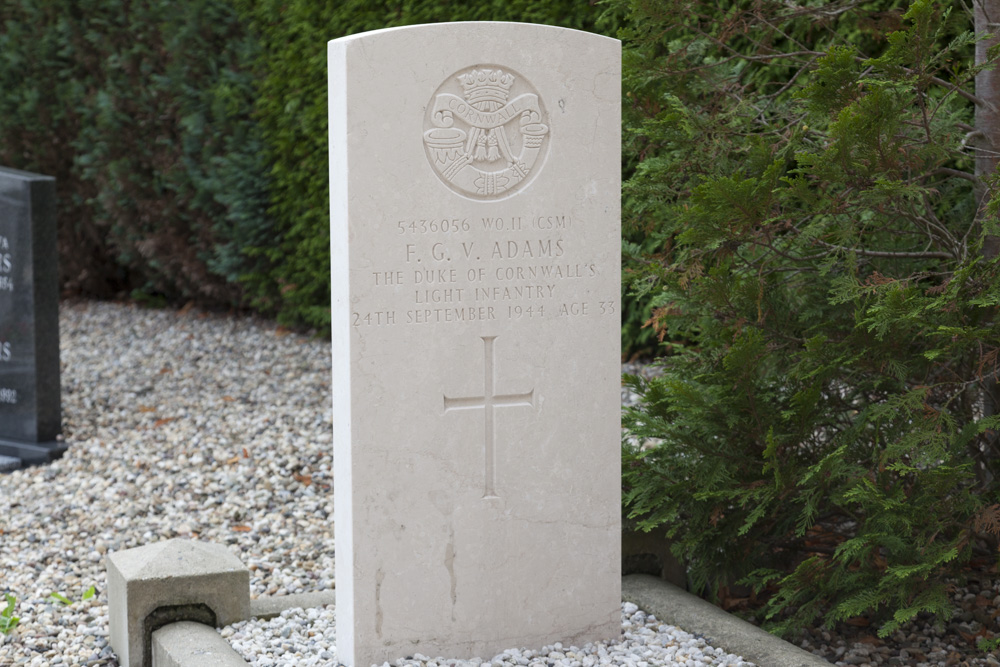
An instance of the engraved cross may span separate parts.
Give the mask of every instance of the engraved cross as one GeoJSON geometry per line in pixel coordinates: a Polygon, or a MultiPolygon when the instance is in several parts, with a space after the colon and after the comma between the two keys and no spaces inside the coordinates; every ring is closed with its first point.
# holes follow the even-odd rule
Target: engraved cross
{"type": "Polygon", "coordinates": [[[467,409],[484,409],[485,417],[485,489],[484,498],[497,498],[496,491],[494,409],[500,407],[534,407],[534,390],[518,394],[495,394],[495,366],[494,343],[496,336],[483,336],[485,361],[484,384],[484,393],[480,396],[450,398],[444,394],[444,411],[467,409]]]}

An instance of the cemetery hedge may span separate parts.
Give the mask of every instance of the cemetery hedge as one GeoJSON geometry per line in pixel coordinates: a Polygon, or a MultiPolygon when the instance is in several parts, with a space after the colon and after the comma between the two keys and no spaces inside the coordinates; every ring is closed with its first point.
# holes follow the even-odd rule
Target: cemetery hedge
{"type": "Polygon", "coordinates": [[[131,2],[127,0],[5,0],[0,7],[0,163],[57,177],[61,285],[66,292],[107,298],[130,294],[181,303],[190,299],[213,304],[237,305],[243,298],[239,276],[262,268],[260,261],[242,253],[244,247],[264,244],[272,233],[266,213],[268,176],[260,134],[250,114],[256,84],[251,68],[259,49],[235,11],[223,0],[131,2]]]}
{"type": "Polygon", "coordinates": [[[974,78],[972,20],[957,4],[928,2],[814,3],[615,0],[627,12],[626,150],[637,162],[624,190],[626,271],[632,290],[653,300],[654,316],[648,323],[661,342],[661,377],[629,380],[644,399],[624,420],[636,439],[623,443],[624,510],[640,527],[669,537],[674,553],[687,564],[692,588],[724,602],[743,596],[772,630],[789,633],[820,623],[872,624],[884,636],[922,613],[949,616],[948,580],[976,570],[996,571],[1000,524],[997,374],[1000,369],[1000,270],[995,250],[998,233],[995,170],[976,175],[973,103],[974,78]]]}
{"type": "Polygon", "coordinates": [[[613,33],[615,25],[594,2],[531,0],[423,3],[400,0],[350,0],[343,2],[287,0],[3,0],[0,11],[0,164],[52,175],[58,179],[61,283],[64,293],[112,299],[126,296],[155,303],[182,304],[190,300],[206,305],[255,309],[289,324],[328,329],[330,295],[326,125],[326,40],[382,27],[456,20],[496,20],[536,22],[613,33]]]}

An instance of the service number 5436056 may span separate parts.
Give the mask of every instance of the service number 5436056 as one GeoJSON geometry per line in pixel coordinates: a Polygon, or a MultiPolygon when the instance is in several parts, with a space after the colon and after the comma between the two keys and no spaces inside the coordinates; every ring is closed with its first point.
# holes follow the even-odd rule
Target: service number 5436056
{"type": "Polygon", "coordinates": [[[424,234],[428,233],[433,234],[444,234],[470,231],[471,225],[468,219],[418,219],[414,220],[402,220],[397,222],[398,234],[424,234]]]}

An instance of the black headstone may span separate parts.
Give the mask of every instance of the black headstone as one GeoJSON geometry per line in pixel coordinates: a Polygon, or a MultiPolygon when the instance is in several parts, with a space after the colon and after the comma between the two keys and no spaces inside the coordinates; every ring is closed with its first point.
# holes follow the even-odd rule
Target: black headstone
{"type": "Polygon", "coordinates": [[[58,457],[65,451],[65,444],[56,440],[61,430],[60,384],[55,179],[51,177],[0,167],[0,456],[18,458],[25,464],[42,463],[58,457]]]}

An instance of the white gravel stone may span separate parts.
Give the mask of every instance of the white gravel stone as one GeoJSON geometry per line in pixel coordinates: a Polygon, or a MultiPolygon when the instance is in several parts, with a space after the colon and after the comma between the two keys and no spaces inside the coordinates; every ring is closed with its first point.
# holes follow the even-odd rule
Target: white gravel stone
{"type": "MultiPolygon", "coordinates": [[[[519,665],[533,667],[592,667],[596,665],[620,665],[634,667],[649,667],[667,665],[754,667],[753,663],[710,646],[703,639],[672,626],[664,624],[631,603],[622,603],[622,636],[618,639],[588,644],[582,647],[568,646],[558,643],[536,649],[526,648],[510,648],[491,658],[480,657],[468,660],[426,656],[418,653],[391,663],[384,663],[382,667],[484,667],[514,667],[519,665]]],[[[219,631],[248,662],[258,667],[278,667],[298,665],[332,665],[336,662],[334,609],[332,605],[317,610],[292,609],[269,621],[255,620],[240,622],[219,631]],[[289,647],[280,655],[269,647],[276,646],[276,633],[289,647]]]]}
{"type": "Polygon", "coordinates": [[[330,360],[329,342],[290,334],[275,325],[250,318],[150,310],[110,303],[63,303],[60,312],[64,432],[70,451],[53,464],[0,475],[0,594],[15,594],[20,625],[0,644],[0,665],[49,665],[59,656],[66,664],[117,665],[107,643],[108,625],[104,554],[179,535],[225,544],[246,563],[259,564],[251,577],[252,594],[322,590],[333,586],[330,360]],[[49,598],[54,591],[74,601],[68,607],[49,598]],[[90,585],[98,592],[92,599],[80,601],[90,585]]]}

